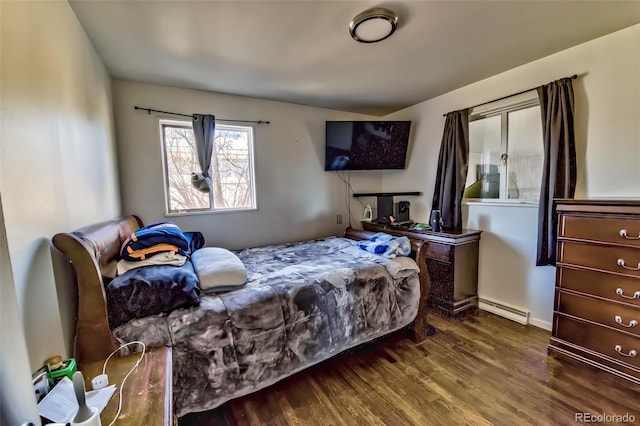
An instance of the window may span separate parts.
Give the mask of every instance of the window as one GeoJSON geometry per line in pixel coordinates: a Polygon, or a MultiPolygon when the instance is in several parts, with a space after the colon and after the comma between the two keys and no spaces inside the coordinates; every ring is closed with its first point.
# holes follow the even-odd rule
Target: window
{"type": "Polygon", "coordinates": [[[212,156],[210,173],[213,181],[213,190],[209,193],[200,192],[191,184],[191,173],[200,171],[192,126],[189,121],[160,120],[160,129],[162,142],[165,183],[167,214],[256,209],[254,183],[253,158],[253,129],[249,127],[216,124],[215,139],[212,156]]]}
{"type": "Polygon", "coordinates": [[[500,200],[498,201],[515,200],[522,202],[539,202],[543,163],[543,145],[540,109],[536,92],[520,96],[518,99],[509,99],[509,104],[503,102],[486,106],[481,110],[477,108],[470,113],[469,134],[469,165],[464,195],[465,199],[500,200]]]}

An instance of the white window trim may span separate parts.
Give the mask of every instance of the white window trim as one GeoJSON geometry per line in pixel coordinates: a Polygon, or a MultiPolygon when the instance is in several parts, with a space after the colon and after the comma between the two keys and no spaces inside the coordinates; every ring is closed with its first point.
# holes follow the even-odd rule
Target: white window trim
{"type": "Polygon", "coordinates": [[[462,205],[469,206],[480,206],[484,205],[489,206],[519,207],[527,207],[536,208],[539,206],[539,202],[535,201],[529,201],[507,200],[485,199],[475,199],[464,198],[462,201],[462,205]]]}
{"type": "Polygon", "coordinates": [[[539,105],[539,99],[536,90],[532,90],[521,94],[497,101],[474,107],[469,112],[469,121],[473,121],[479,119],[488,117],[494,115],[499,115],[505,111],[510,111],[527,108],[533,106],[539,105]]]}
{"type": "MultiPolygon", "coordinates": [[[[540,105],[537,91],[534,89],[518,95],[472,108],[469,112],[469,122],[493,116],[500,115],[505,112],[509,112],[536,106],[540,105]]],[[[463,198],[461,201],[462,205],[486,205],[512,207],[533,207],[537,208],[539,205],[539,201],[509,199],[472,198],[463,198]]],[[[506,183],[502,180],[507,178],[501,174],[500,188],[506,183]]],[[[501,138],[505,138],[505,134],[503,130],[501,138]]],[[[506,141],[503,142],[506,147],[506,141]]]]}
{"type": "Polygon", "coordinates": [[[193,210],[187,211],[167,212],[165,207],[165,212],[163,213],[163,217],[189,216],[205,215],[216,214],[237,213],[258,211],[258,207],[244,208],[237,208],[219,209],[215,210],[211,209],[205,210],[193,210]]]}
{"type": "MultiPolygon", "coordinates": [[[[249,135],[248,151],[249,159],[249,167],[251,178],[251,207],[215,209],[215,207],[206,209],[198,209],[174,211],[169,211],[169,186],[167,165],[166,150],[164,138],[163,125],[186,126],[192,127],[192,122],[188,120],[183,120],[172,118],[163,117],[159,116],[157,120],[162,161],[164,202],[163,217],[189,216],[232,213],[251,212],[258,210],[255,177],[254,142],[253,137],[256,127],[246,125],[242,126],[220,123],[224,127],[252,128],[252,130],[249,135]]],[[[215,205],[211,196],[211,206],[215,205]]]]}

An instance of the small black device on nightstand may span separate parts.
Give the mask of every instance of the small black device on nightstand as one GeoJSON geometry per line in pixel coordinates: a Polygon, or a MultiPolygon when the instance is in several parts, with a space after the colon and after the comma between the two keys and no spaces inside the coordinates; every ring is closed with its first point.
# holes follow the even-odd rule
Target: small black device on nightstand
{"type": "Polygon", "coordinates": [[[393,196],[377,196],[377,212],[378,210],[377,218],[377,222],[387,224],[391,222],[390,217],[393,216],[394,211],[393,196]]]}
{"type": "Polygon", "coordinates": [[[410,214],[410,201],[400,201],[395,204],[395,209],[394,214],[396,222],[408,222],[410,214]]]}

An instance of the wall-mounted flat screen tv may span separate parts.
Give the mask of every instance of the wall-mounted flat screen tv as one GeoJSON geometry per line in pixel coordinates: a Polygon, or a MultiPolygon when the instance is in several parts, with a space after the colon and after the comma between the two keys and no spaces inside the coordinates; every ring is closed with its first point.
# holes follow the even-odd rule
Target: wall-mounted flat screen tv
{"type": "Polygon", "coordinates": [[[326,121],[325,171],[344,170],[375,170],[404,169],[405,165],[410,131],[411,121],[326,121]]]}

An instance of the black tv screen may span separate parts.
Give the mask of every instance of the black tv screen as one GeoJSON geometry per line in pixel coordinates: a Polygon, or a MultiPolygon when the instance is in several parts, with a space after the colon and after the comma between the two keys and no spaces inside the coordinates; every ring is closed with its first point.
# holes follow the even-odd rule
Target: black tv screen
{"type": "Polygon", "coordinates": [[[404,169],[408,145],[411,121],[326,121],[325,171],[344,170],[365,170],[404,169]]]}

